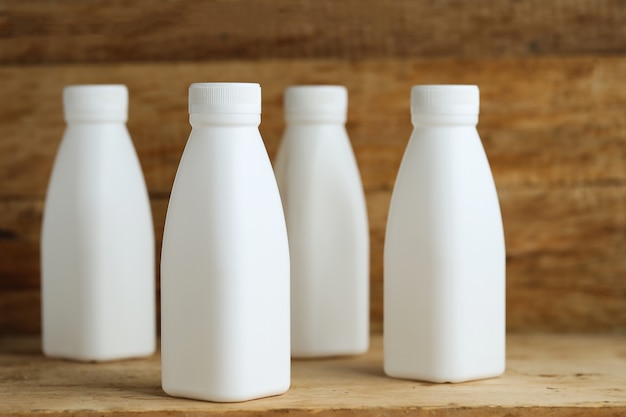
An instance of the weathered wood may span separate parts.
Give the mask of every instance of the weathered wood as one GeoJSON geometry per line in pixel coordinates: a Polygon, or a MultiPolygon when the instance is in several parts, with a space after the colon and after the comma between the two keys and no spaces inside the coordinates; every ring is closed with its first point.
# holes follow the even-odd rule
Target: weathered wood
{"type": "Polygon", "coordinates": [[[509,335],[507,345],[507,372],[499,378],[458,384],[432,384],[387,378],[382,370],[382,341],[380,336],[373,337],[370,352],[362,356],[321,360],[292,361],[292,387],[285,395],[241,403],[220,404],[169,397],[160,388],[160,359],[158,355],[144,359],[95,364],[47,359],[40,354],[39,338],[20,338],[0,339],[0,414],[17,417],[26,415],[123,416],[142,414],[154,416],[203,416],[210,415],[251,416],[266,412],[284,415],[307,415],[341,417],[354,415],[373,416],[489,416],[513,415],[521,417],[532,416],[615,416],[626,413],[626,341],[624,336],[587,336],[509,335]]]}
{"type": "MultiPolygon", "coordinates": [[[[547,331],[626,332],[626,255],[626,185],[547,188],[525,188],[505,189],[500,191],[507,249],[507,326],[510,331],[547,331]]],[[[8,238],[0,241],[0,332],[27,333],[39,330],[39,299],[37,295],[39,284],[39,236],[42,202],[25,200],[18,202],[0,202],[0,227],[8,238]]],[[[382,330],[383,296],[383,251],[385,226],[391,191],[383,188],[366,192],[370,225],[371,247],[371,309],[372,329],[376,332],[382,330]]],[[[153,198],[152,205],[158,256],[167,205],[167,198],[153,198]]]]}
{"type": "MultiPolygon", "coordinates": [[[[511,331],[549,331],[626,332],[626,234],[626,186],[601,187],[505,189],[499,192],[504,224],[507,253],[507,329],[511,331]]],[[[377,330],[382,329],[383,302],[383,254],[385,223],[390,197],[389,191],[368,193],[371,246],[371,305],[372,327],[377,330]]]]}
{"type": "Polygon", "coordinates": [[[500,193],[507,239],[508,279],[507,311],[513,319],[508,322],[510,330],[541,329],[555,331],[570,331],[577,328],[589,331],[626,331],[626,249],[626,189],[619,191],[608,185],[600,189],[589,187],[546,190],[532,189],[516,192],[506,190],[500,193]],[[607,327],[596,320],[601,316],[614,323],[616,327],[607,327]]]}
{"type": "Polygon", "coordinates": [[[60,94],[65,84],[119,82],[128,84],[131,98],[129,126],[152,194],[163,195],[169,193],[177,165],[189,132],[186,100],[188,84],[195,81],[220,80],[260,81],[263,87],[263,118],[261,129],[270,155],[274,156],[283,130],[282,95],[285,86],[298,83],[338,83],[347,85],[350,93],[349,130],[367,189],[391,188],[411,129],[409,114],[410,86],[421,83],[477,83],[481,88],[481,119],[479,127],[499,187],[567,186],[597,184],[622,184],[626,182],[626,119],[622,116],[626,103],[626,57],[601,58],[571,58],[450,60],[374,60],[351,62],[335,60],[251,61],[119,65],[69,65],[38,67],[0,67],[0,96],[9,98],[0,102],[0,197],[42,197],[45,191],[53,160],[64,129],[60,94]]]}
{"type": "Polygon", "coordinates": [[[163,2],[147,0],[126,1],[122,0],[104,1],[56,0],[53,5],[44,1],[3,0],[0,4],[0,63],[36,63],[183,60],[250,58],[307,58],[440,57],[512,56],[549,54],[620,53],[626,52],[626,8],[621,0],[476,0],[469,2],[450,0],[432,2],[401,0],[390,2],[351,0],[338,2],[330,0],[183,1],[163,2]]]}
{"type": "Polygon", "coordinates": [[[27,334],[35,334],[41,332],[41,295],[39,289],[16,290],[4,288],[0,290],[0,335],[27,334]]]}
{"type": "Polygon", "coordinates": [[[508,325],[511,330],[626,331],[625,261],[626,165],[626,57],[577,57],[518,59],[373,60],[348,62],[339,60],[253,61],[107,65],[64,65],[44,67],[0,67],[0,96],[12,98],[0,101],[0,307],[0,332],[30,332],[39,330],[39,239],[42,203],[52,163],[63,131],[60,95],[64,84],[96,82],[125,82],[131,92],[130,126],[151,193],[156,234],[160,240],[169,192],[189,130],[186,108],[187,84],[200,80],[257,80],[263,84],[264,112],[261,128],[270,156],[274,156],[282,131],[282,91],[288,85],[296,83],[345,83],[350,91],[349,129],[365,186],[371,227],[372,267],[372,329],[380,331],[382,318],[382,255],[384,231],[391,190],[411,128],[408,107],[410,86],[417,83],[442,82],[479,83],[482,95],[480,132],[492,165],[503,208],[508,255],[508,325]]]}

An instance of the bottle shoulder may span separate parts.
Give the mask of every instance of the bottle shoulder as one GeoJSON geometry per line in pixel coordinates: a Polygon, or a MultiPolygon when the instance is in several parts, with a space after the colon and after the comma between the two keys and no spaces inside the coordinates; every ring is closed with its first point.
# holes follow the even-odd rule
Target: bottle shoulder
{"type": "Polygon", "coordinates": [[[70,136],[73,137],[81,137],[85,139],[94,137],[90,135],[103,135],[103,136],[107,135],[110,137],[115,137],[119,136],[124,137],[130,137],[126,124],[122,122],[79,123],[73,122],[75,123],[68,123],[64,132],[64,137],[70,136]]]}
{"type": "Polygon", "coordinates": [[[310,138],[301,136],[290,136],[286,134],[283,138],[276,158],[275,169],[277,178],[282,187],[292,189],[297,188],[309,192],[317,192],[325,190],[336,190],[350,188],[362,188],[359,170],[355,156],[347,135],[338,137],[320,136],[316,135],[310,138]]]}
{"type": "Polygon", "coordinates": [[[203,206],[222,205],[233,203],[227,196],[234,198],[242,193],[255,193],[265,191],[273,194],[276,184],[270,162],[258,129],[237,136],[225,131],[212,132],[208,135],[192,131],[182,154],[172,189],[170,205],[179,205],[192,200],[203,206]]]}
{"type": "Polygon", "coordinates": [[[475,130],[466,134],[448,135],[444,132],[429,132],[423,136],[421,131],[413,134],[404,153],[393,190],[390,211],[390,217],[403,207],[415,207],[422,212],[431,212],[435,215],[442,215],[456,207],[477,206],[481,204],[473,204],[479,199],[484,199],[486,205],[498,206],[498,202],[495,184],[488,161],[478,134],[475,130]]]}

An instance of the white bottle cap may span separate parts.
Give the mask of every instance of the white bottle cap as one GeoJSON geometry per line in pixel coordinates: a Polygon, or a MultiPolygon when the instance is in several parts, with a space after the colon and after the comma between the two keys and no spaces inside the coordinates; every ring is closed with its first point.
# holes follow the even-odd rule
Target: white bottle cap
{"type": "Polygon", "coordinates": [[[67,122],[75,121],[92,122],[101,121],[122,122],[126,122],[128,115],[128,88],[124,85],[72,85],[64,88],[63,95],[64,115],[67,122]]]}
{"type": "Polygon", "coordinates": [[[311,85],[309,86],[294,86],[286,88],[284,99],[285,115],[286,121],[329,121],[345,123],[347,116],[348,96],[347,89],[343,86],[320,85],[318,86],[311,85]]]}
{"type": "Polygon", "coordinates": [[[417,85],[412,87],[411,96],[411,114],[440,115],[478,115],[479,111],[479,88],[475,85],[417,85]]]}
{"type": "Polygon", "coordinates": [[[189,113],[250,114],[261,114],[261,86],[257,83],[192,83],[189,88],[189,113]]]}

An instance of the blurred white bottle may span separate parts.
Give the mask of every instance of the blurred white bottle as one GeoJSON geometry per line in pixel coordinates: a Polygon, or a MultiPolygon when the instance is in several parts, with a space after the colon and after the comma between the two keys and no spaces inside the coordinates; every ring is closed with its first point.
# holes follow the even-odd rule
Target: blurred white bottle
{"type": "Polygon", "coordinates": [[[261,118],[261,88],[257,83],[200,83],[189,86],[189,108],[192,130],[178,168],[169,203],[163,240],[161,268],[162,366],[162,384],[164,391],[170,395],[219,402],[234,402],[281,394],[288,390],[290,383],[289,298],[289,252],[285,222],[276,181],[258,128],[261,118]]]}
{"type": "Polygon", "coordinates": [[[67,127],[54,164],[45,202],[41,242],[43,347],[45,355],[80,360],[100,361],[149,355],[155,351],[156,337],[154,233],[148,194],[139,162],[125,124],[128,116],[128,91],[125,85],[78,85],[65,87],[63,95],[64,111],[67,127]]]}
{"type": "Polygon", "coordinates": [[[347,112],[347,90],[342,86],[293,86],[285,91],[285,117],[287,126],[276,158],[275,171],[281,195],[288,229],[291,261],[291,344],[293,357],[314,357],[363,353],[368,349],[369,339],[369,233],[364,193],[357,165],[345,127],[347,112]]]}
{"type": "Polygon", "coordinates": [[[387,374],[394,377],[439,382],[458,382],[501,375],[505,368],[505,247],[501,215],[495,186],[487,159],[476,129],[479,111],[479,91],[477,86],[426,86],[413,86],[411,98],[411,113],[414,130],[404,155],[393,192],[387,224],[384,259],[384,367],[387,374]]]}

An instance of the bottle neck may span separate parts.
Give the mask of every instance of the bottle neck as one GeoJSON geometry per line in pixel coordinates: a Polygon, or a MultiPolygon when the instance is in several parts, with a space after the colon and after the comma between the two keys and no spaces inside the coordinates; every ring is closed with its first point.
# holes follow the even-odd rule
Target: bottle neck
{"type": "Polygon", "coordinates": [[[189,122],[193,127],[204,126],[250,126],[259,127],[261,120],[261,114],[233,114],[211,113],[190,113],[189,118],[189,122]]]}
{"type": "Polygon", "coordinates": [[[324,112],[320,111],[316,112],[297,112],[287,109],[285,113],[285,122],[288,124],[337,124],[344,125],[347,118],[345,112],[343,113],[334,111],[330,112],[324,112]]]}
{"type": "Polygon", "coordinates": [[[345,122],[338,120],[318,120],[302,119],[292,120],[286,119],[285,122],[287,126],[328,126],[345,127],[345,122]]]}
{"type": "Polygon", "coordinates": [[[478,122],[478,115],[458,115],[424,114],[412,114],[411,117],[412,124],[417,127],[418,126],[468,126],[475,127],[478,122]]]}

